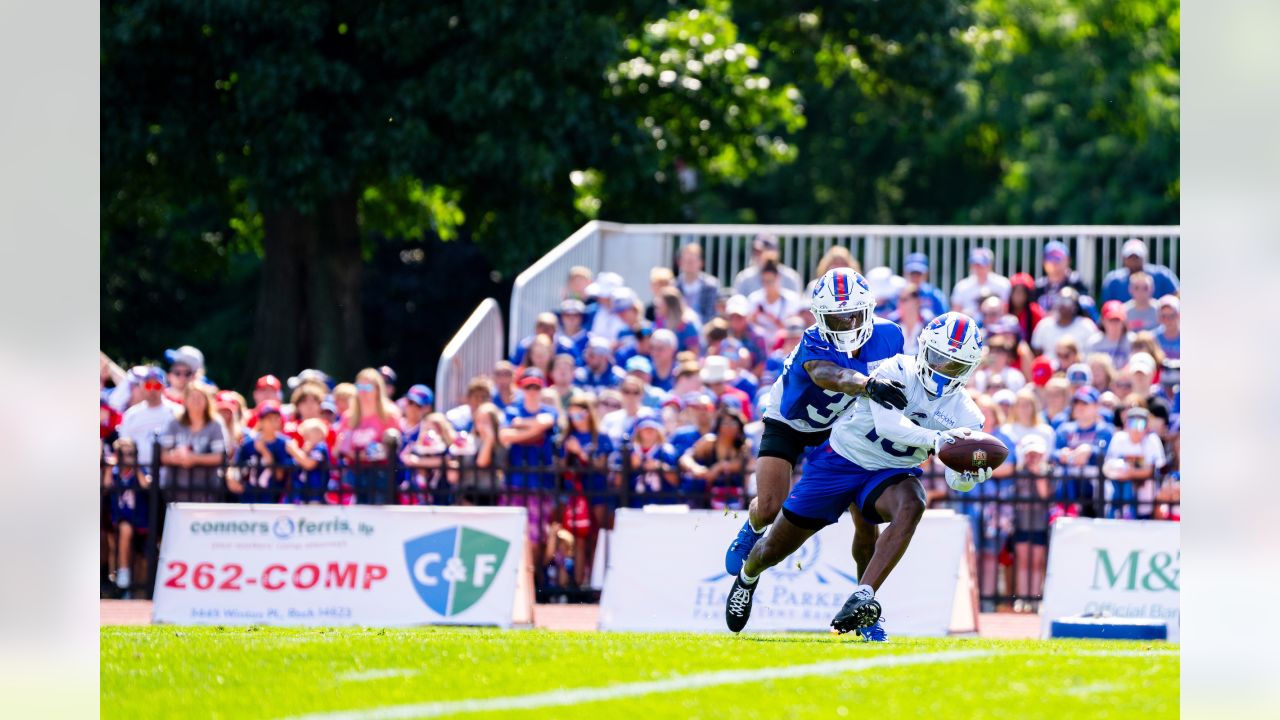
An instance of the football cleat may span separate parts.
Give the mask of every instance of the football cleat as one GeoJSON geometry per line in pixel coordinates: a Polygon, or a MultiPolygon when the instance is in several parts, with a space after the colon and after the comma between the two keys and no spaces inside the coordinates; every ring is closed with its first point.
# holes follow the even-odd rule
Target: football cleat
{"type": "Polygon", "coordinates": [[[875,598],[873,593],[865,589],[858,589],[847,600],[831,622],[831,626],[839,633],[843,634],[851,631],[869,628],[881,619],[881,607],[879,601],[875,598]]]}
{"type": "Polygon", "coordinates": [[[727,598],[725,617],[728,628],[735,633],[741,632],[747,624],[750,615],[753,599],[753,595],[758,587],[759,581],[750,585],[744,584],[740,576],[735,576],[733,586],[727,598]]]}
{"type": "Polygon", "coordinates": [[[888,642],[887,634],[884,629],[879,619],[871,625],[865,628],[856,629],[856,631],[866,642],[888,642]]]}
{"type": "Polygon", "coordinates": [[[742,566],[754,546],[764,535],[764,531],[757,533],[753,530],[748,519],[743,525],[739,532],[728,548],[725,557],[725,568],[728,575],[736,576],[740,573],[742,566]]]}

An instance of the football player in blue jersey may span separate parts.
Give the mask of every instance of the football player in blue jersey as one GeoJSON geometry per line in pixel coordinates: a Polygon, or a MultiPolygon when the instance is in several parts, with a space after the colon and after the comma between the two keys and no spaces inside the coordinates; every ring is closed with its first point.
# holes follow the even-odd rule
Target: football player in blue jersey
{"type": "Polygon", "coordinates": [[[907,401],[901,384],[868,378],[878,364],[903,352],[904,339],[900,326],[874,316],[875,299],[864,276],[848,268],[835,268],[826,273],[814,287],[810,300],[815,321],[785,361],[782,373],[771,388],[764,412],[764,429],[757,460],[757,495],[751,502],[747,520],[726,553],[725,571],[736,577],[750,551],[776,517],[791,486],[793,468],[803,452],[826,441],[833,423],[862,394],[887,408],[901,409],[907,401]]]}

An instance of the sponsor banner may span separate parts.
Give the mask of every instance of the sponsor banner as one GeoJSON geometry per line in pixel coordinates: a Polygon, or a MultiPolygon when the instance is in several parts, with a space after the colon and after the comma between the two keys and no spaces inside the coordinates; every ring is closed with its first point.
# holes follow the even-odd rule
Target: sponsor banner
{"type": "Polygon", "coordinates": [[[511,625],[516,607],[517,574],[524,560],[525,508],[493,508],[248,505],[176,503],[168,508],[154,596],[153,621],[184,624],[360,625],[390,626],[422,624],[511,625]]]}
{"type": "Polygon", "coordinates": [[[1060,518],[1054,522],[1049,550],[1044,600],[1041,607],[1042,637],[1048,638],[1052,620],[1082,614],[1102,614],[1125,619],[1161,620],[1168,623],[1169,640],[1177,642],[1180,634],[1180,524],[1175,522],[1073,518],[1060,518]]]}
{"type": "MultiPolygon", "coordinates": [[[[724,621],[725,602],[733,580],[724,571],[724,553],[746,518],[746,513],[700,510],[651,512],[621,509],[615,518],[601,603],[602,630],[727,632],[724,621]]],[[[906,553],[877,595],[883,602],[886,631],[896,635],[945,636],[952,627],[953,606],[957,599],[965,603],[969,613],[955,613],[968,631],[972,629],[971,591],[959,589],[960,576],[968,577],[968,519],[950,514],[926,513],[906,553]]],[[[763,574],[747,630],[830,631],[829,622],[858,584],[851,552],[853,525],[847,514],[840,522],[815,534],[795,554],[763,574]]]]}

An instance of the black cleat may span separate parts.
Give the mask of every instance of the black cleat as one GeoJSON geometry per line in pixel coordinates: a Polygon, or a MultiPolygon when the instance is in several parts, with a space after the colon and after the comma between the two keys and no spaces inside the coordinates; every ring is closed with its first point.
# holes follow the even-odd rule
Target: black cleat
{"type": "Polygon", "coordinates": [[[869,628],[881,619],[881,605],[871,592],[864,590],[858,590],[853,593],[844,604],[831,623],[832,627],[841,634],[856,630],[861,630],[869,628]]]}
{"type": "Polygon", "coordinates": [[[753,600],[753,595],[758,587],[758,582],[748,585],[742,582],[740,576],[736,576],[731,590],[727,599],[725,617],[728,628],[735,633],[741,632],[747,624],[749,618],[753,600]]]}

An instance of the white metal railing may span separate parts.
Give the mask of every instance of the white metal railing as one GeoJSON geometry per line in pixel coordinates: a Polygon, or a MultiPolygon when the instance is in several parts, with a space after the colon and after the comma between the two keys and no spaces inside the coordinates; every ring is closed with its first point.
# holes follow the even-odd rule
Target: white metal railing
{"type": "Polygon", "coordinates": [[[536,314],[554,309],[562,298],[570,266],[583,265],[595,272],[607,270],[619,273],[642,300],[649,300],[648,272],[656,265],[671,266],[677,247],[693,242],[703,245],[706,271],[717,276],[725,287],[732,284],[734,276],[750,262],[750,245],[756,234],[770,233],[779,239],[781,261],[797,270],[806,282],[811,279],[822,255],[834,245],[846,246],[866,271],[884,264],[900,274],[906,255],[923,251],[930,259],[930,282],[947,292],[968,272],[967,255],[973,247],[988,247],[994,252],[994,270],[1007,276],[1021,271],[1040,276],[1044,245],[1055,239],[1067,244],[1073,265],[1094,293],[1100,292],[1102,277],[1121,263],[1121,245],[1134,236],[1147,241],[1150,261],[1179,271],[1179,226],[901,226],[626,224],[591,221],[517,277],[512,294],[508,332],[511,347],[532,331],[536,314]]]}
{"type": "Polygon", "coordinates": [[[478,305],[471,315],[445,347],[438,362],[435,387],[437,408],[448,408],[463,403],[466,384],[477,374],[491,373],[496,362],[503,357],[503,314],[497,301],[488,297],[478,305]]]}

